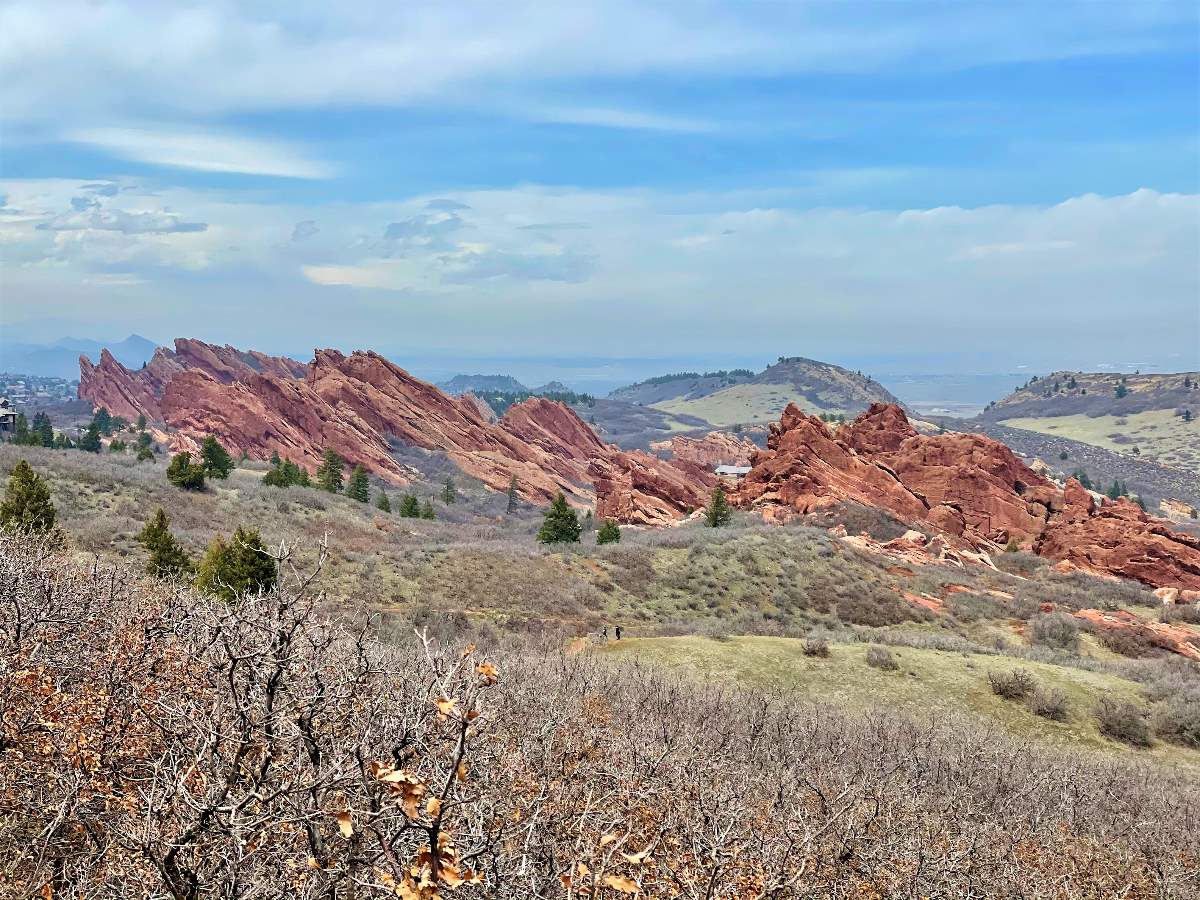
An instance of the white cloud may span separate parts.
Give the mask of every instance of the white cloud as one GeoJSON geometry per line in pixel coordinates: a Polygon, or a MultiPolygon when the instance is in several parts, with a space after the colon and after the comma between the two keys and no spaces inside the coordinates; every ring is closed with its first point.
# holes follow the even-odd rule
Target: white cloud
{"type": "Polygon", "coordinates": [[[123,159],[168,167],[210,172],[241,173],[304,179],[318,179],[332,177],[337,172],[333,166],[306,158],[282,143],[227,135],[196,132],[166,131],[146,128],[106,127],[66,132],[62,138],[67,141],[97,147],[123,159]]]}
{"type": "Polygon", "coordinates": [[[704,352],[801,352],[818,357],[849,348],[861,353],[907,347],[1053,349],[1068,338],[1116,359],[1173,352],[1193,357],[1200,342],[1200,197],[1143,190],[1115,198],[1086,195],[1055,204],[917,210],[803,209],[767,204],[762,194],[520,188],[419,196],[397,203],[268,204],[214,192],[178,189],[150,192],[126,182],[100,209],[209,223],[204,232],[125,233],[98,228],[69,202],[85,193],[78,182],[0,182],[0,192],[21,215],[0,217],[0,252],[6,264],[6,302],[20,305],[34,294],[21,286],[49,267],[76,286],[70,292],[37,294],[47,314],[69,317],[90,289],[89,303],[112,303],[124,287],[95,284],[95,276],[116,271],[144,280],[140,291],[198,307],[246,293],[236,331],[274,328],[281,320],[306,343],[332,326],[294,314],[297,298],[325,294],[331,285],[356,289],[339,303],[336,328],[359,347],[381,333],[402,334],[415,344],[536,353],[550,342],[564,351],[659,353],[666,342],[704,352]],[[56,232],[37,227],[62,215],[84,216],[86,228],[56,232]],[[298,222],[319,221],[321,226],[300,243],[290,240],[298,222]],[[562,229],[524,227],[538,222],[587,226],[562,229]],[[203,272],[204,285],[189,285],[189,273],[203,272]]]}
{"type": "Polygon", "coordinates": [[[336,105],[467,105],[495,110],[521,91],[534,118],[547,106],[576,110],[576,120],[626,128],[686,124],[655,113],[592,108],[595,102],[545,102],[545,96],[564,98],[554,86],[654,75],[767,76],[817,72],[874,72],[891,68],[945,71],[999,62],[1069,58],[1086,54],[1139,52],[1168,46],[1192,50],[1196,15],[1189,3],[935,3],[724,3],[711,1],[651,5],[630,0],[575,0],[569,3],[517,0],[510,4],[372,1],[337,5],[216,0],[200,5],[107,0],[15,0],[0,7],[0,107],[6,117],[30,121],[124,121],[170,110],[204,116],[268,109],[323,108],[336,105]]]}

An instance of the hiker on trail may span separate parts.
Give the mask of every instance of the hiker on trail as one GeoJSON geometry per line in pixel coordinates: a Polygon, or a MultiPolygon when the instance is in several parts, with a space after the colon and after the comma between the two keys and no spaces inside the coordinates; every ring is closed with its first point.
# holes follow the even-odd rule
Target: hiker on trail
{"type": "Polygon", "coordinates": [[[602,636],[604,640],[608,640],[608,627],[606,624],[602,629],[602,636]]]}
{"type": "Polygon", "coordinates": [[[618,642],[621,638],[622,630],[620,624],[615,627],[615,637],[618,642]]]}

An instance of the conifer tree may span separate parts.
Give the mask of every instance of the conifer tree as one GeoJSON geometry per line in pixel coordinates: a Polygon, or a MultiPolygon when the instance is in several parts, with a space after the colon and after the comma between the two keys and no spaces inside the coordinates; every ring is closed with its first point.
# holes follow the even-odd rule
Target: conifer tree
{"type": "Polygon", "coordinates": [[[456,487],[452,478],[448,476],[445,480],[441,494],[442,501],[447,505],[455,503],[457,499],[457,492],[456,487]]]}
{"type": "Polygon", "coordinates": [[[20,460],[14,467],[8,479],[3,500],[0,504],[0,529],[7,531],[29,531],[40,534],[49,533],[55,525],[56,511],[50,498],[49,490],[43,478],[34,471],[25,460],[20,460]]]}
{"type": "Polygon", "coordinates": [[[723,486],[719,483],[714,490],[705,516],[706,526],[715,528],[728,525],[732,519],[732,511],[728,504],[723,486]]]}
{"type": "Polygon", "coordinates": [[[380,491],[375,504],[376,508],[383,512],[391,513],[391,504],[387,494],[385,491],[380,491]]]}
{"type": "Polygon", "coordinates": [[[17,413],[14,420],[12,442],[18,444],[25,444],[30,434],[29,422],[24,413],[17,413]]]}
{"type": "Polygon", "coordinates": [[[166,474],[169,482],[183,490],[199,490],[204,487],[205,477],[205,470],[203,464],[193,463],[190,452],[185,451],[173,456],[167,468],[166,474]]]}
{"type": "Polygon", "coordinates": [[[616,522],[610,519],[605,519],[597,533],[597,544],[601,545],[606,544],[619,542],[621,538],[621,532],[619,527],[616,522]]]}
{"type": "Polygon", "coordinates": [[[154,453],[147,447],[144,446],[139,448],[136,457],[136,462],[151,461],[154,459],[154,453]]]}
{"type": "Polygon", "coordinates": [[[274,467],[279,467],[282,462],[279,454],[277,450],[274,450],[270,459],[270,464],[274,467]]]}
{"type": "Polygon", "coordinates": [[[581,528],[576,511],[567,502],[564,495],[560,492],[553,501],[550,508],[546,513],[543,523],[538,532],[538,540],[542,543],[577,543],[580,539],[581,528]]]}
{"type": "Polygon", "coordinates": [[[409,518],[418,518],[420,515],[420,506],[418,498],[412,494],[406,494],[402,499],[399,510],[399,516],[409,518]]]}
{"type": "Polygon", "coordinates": [[[201,445],[201,462],[205,475],[211,478],[226,479],[235,467],[234,461],[228,452],[217,440],[214,436],[208,435],[201,445]]]}
{"type": "Polygon", "coordinates": [[[48,415],[41,412],[35,415],[33,422],[33,431],[36,432],[42,446],[48,448],[53,448],[54,444],[54,433],[52,425],[48,415]]]}
{"type": "Polygon", "coordinates": [[[317,470],[317,483],[320,489],[333,493],[339,493],[343,485],[343,460],[333,449],[326,449],[321,466],[317,470]]]}
{"type": "Polygon", "coordinates": [[[511,478],[509,487],[507,493],[507,501],[506,514],[513,514],[516,510],[519,502],[518,485],[515,474],[511,478]]]}
{"type": "Polygon", "coordinates": [[[435,519],[435,511],[431,500],[426,499],[420,510],[420,515],[422,519],[432,520],[435,519]]]}
{"type": "Polygon", "coordinates": [[[101,434],[105,436],[110,436],[113,431],[113,421],[111,416],[106,408],[102,407],[96,411],[92,421],[98,428],[101,434]]]}
{"type": "Polygon", "coordinates": [[[270,590],[277,578],[277,563],[266,549],[257,530],[238,526],[230,542],[226,543],[220,536],[215,537],[198,569],[196,584],[198,588],[231,601],[245,595],[270,590]]]}
{"type": "Polygon", "coordinates": [[[364,468],[360,465],[356,465],[351,474],[346,486],[346,496],[363,503],[368,503],[370,492],[368,476],[364,468]]]}
{"type": "Polygon", "coordinates": [[[581,527],[583,532],[591,532],[595,527],[593,514],[591,510],[589,509],[584,516],[581,527]]]}
{"type": "Polygon", "coordinates": [[[99,453],[101,449],[101,436],[99,426],[93,421],[89,426],[84,436],[80,439],[79,446],[80,449],[88,452],[99,453]]]}
{"type": "Polygon", "coordinates": [[[147,570],[150,574],[159,577],[174,577],[192,572],[193,565],[186,553],[169,530],[170,519],[160,507],[150,521],[145,524],[137,539],[150,554],[147,570]]]}
{"type": "Polygon", "coordinates": [[[139,414],[139,415],[136,421],[136,427],[139,432],[145,432],[147,424],[147,420],[145,414],[139,414]]]}

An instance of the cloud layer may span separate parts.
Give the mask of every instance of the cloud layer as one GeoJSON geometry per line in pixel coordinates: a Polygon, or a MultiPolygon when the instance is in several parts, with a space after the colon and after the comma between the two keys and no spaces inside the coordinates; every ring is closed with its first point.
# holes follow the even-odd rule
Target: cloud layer
{"type": "Polygon", "coordinates": [[[456,347],[533,353],[552,345],[566,352],[646,353],[668,344],[709,352],[832,347],[877,352],[904,347],[1051,347],[1066,340],[1196,353],[1200,197],[1143,190],[1121,197],[1081,196],[1054,205],[1007,205],[886,211],[765,207],[741,193],[601,192],[528,188],[412,198],[400,203],[329,204],[319,208],[227,202],[218,195],[193,191],[146,191],[131,183],[87,188],[72,182],[9,182],[0,185],[8,199],[0,217],[0,245],[18,265],[10,271],[12,284],[45,293],[47,285],[73,282],[72,292],[38,306],[37,315],[84,316],[90,306],[139,308],[135,298],[157,296],[179,323],[195,322],[214,296],[261,298],[239,313],[238,332],[292,334],[306,343],[320,333],[361,344],[365,334],[389,334],[399,343],[446,345],[449,327],[456,347]],[[297,298],[339,311],[333,323],[278,314],[297,298]]]}

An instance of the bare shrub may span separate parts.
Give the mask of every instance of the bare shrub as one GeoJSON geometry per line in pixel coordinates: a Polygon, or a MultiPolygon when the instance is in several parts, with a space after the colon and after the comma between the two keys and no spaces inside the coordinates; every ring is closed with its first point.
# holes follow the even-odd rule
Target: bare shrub
{"type": "Polygon", "coordinates": [[[1031,694],[1037,687],[1037,681],[1031,673],[1023,669],[1015,669],[1008,672],[989,672],[988,679],[993,693],[1005,699],[1022,699],[1031,694]]]}
{"type": "Polygon", "coordinates": [[[1029,705],[1032,712],[1041,717],[1060,722],[1065,721],[1068,715],[1068,702],[1064,693],[1058,689],[1042,687],[1036,690],[1030,698],[1029,705]]]}
{"type": "Polygon", "coordinates": [[[1030,620],[1029,635],[1032,643],[1055,649],[1074,650],[1078,647],[1079,626],[1074,617],[1062,612],[1052,612],[1039,615],[1030,620]]]}
{"type": "Polygon", "coordinates": [[[1099,730],[1104,734],[1116,740],[1138,747],[1148,747],[1151,743],[1151,733],[1145,708],[1129,700],[1107,696],[1102,698],[1096,703],[1095,712],[1099,730]]]}
{"type": "Polygon", "coordinates": [[[827,658],[830,656],[829,644],[825,639],[817,637],[808,637],[805,641],[803,647],[803,652],[806,657],[827,658]]]}
{"type": "Polygon", "coordinates": [[[885,647],[876,645],[872,645],[867,648],[865,659],[867,664],[875,668],[886,671],[895,671],[900,668],[899,664],[889,649],[885,647]]]}
{"type": "Polygon", "coordinates": [[[396,634],[394,647],[376,641],[373,623],[343,604],[326,604],[305,574],[289,571],[276,592],[229,605],[127,569],[106,568],[22,538],[0,537],[0,894],[111,899],[133,896],[195,900],[223,897],[341,900],[388,896],[508,899],[571,896],[715,897],[980,896],[1062,897],[1066,881],[1077,896],[1182,897],[1194,892],[1195,820],[1200,794],[1191,772],[1036,745],[943,713],[913,721],[890,708],[852,715],[790,696],[656,669],[643,661],[613,662],[607,654],[563,653],[561,631],[536,640],[526,632],[475,648],[396,634]]]}
{"type": "Polygon", "coordinates": [[[1153,725],[1155,735],[1161,739],[1192,748],[1200,748],[1200,692],[1192,696],[1180,696],[1169,699],[1154,712],[1153,725]]]}
{"type": "Polygon", "coordinates": [[[1154,645],[1144,636],[1136,632],[1123,630],[1101,629],[1099,635],[1100,643],[1110,650],[1120,655],[1132,658],[1138,658],[1153,654],[1155,650],[1154,645]]]}

